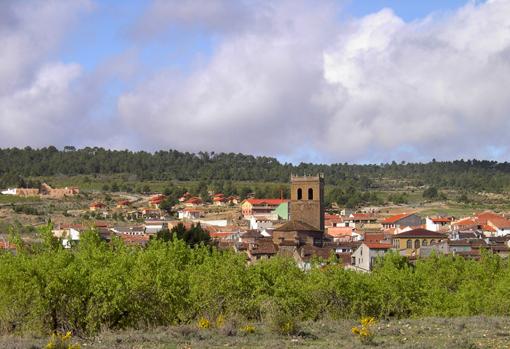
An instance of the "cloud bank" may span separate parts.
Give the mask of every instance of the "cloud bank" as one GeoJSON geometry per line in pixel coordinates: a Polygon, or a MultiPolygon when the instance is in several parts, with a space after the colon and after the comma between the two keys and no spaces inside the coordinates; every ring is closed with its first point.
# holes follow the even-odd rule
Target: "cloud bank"
{"type": "Polygon", "coordinates": [[[81,65],[74,63],[64,63],[55,58],[55,53],[66,33],[82,11],[90,10],[91,4],[87,1],[10,1],[6,0],[0,3],[0,45],[2,52],[0,59],[0,147],[19,146],[42,146],[50,144],[60,145],[64,142],[73,142],[73,137],[80,136],[79,127],[83,120],[82,116],[86,111],[89,97],[77,85],[82,74],[81,65]]]}
{"type": "MultiPolygon", "coordinates": [[[[406,23],[389,9],[361,18],[342,23],[338,19],[338,9],[333,2],[276,1],[251,17],[249,28],[224,36],[208,63],[183,77],[171,72],[157,76],[120,97],[118,105],[120,118],[133,130],[143,116],[145,126],[137,131],[141,147],[176,147],[190,150],[209,149],[279,155],[290,159],[313,158],[328,161],[369,161],[451,159],[461,157],[507,157],[510,103],[510,16],[510,1],[494,0],[481,4],[470,3],[455,12],[406,23]]],[[[194,23],[187,3],[168,17],[168,23],[186,21],[187,25],[194,23]]],[[[217,10],[207,13],[199,12],[199,23],[229,22],[217,10]]]]}
{"type": "MultiPolygon", "coordinates": [[[[243,152],[276,156],[294,161],[308,160],[334,162],[426,161],[431,159],[482,158],[509,159],[510,101],[510,0],[495,0],[469,3],[455,11],[435,14],[412,22],[405,22],[389,8],[361,18],[342,19],[339,2],[331,0],[315,1],[308,0],[240,1],[212,0],[207,2],[154,0],[130,30],[134,48],[143,46],[144,42],[156,39],[165,45],[172,45],[175,37],[188,32],[199,32],[212,38],[212,53],[190,65],[191,71],[160,68],[155,75],[138,79],[118,96],[112,124],[101,125],[102,145],[116,144],[122,147],[151,150],[170,148],[193,151],[204,150],[243,152]]],[[[65,138],[66,131],[81,124],[95,134],[90,114],[98,89],[88,89],[90,78],[77,63],[61,63],[52,56],[63,32],[72,24],[75,15],[91,5],[86,2],[65,2],[68,8],[55,10],[55,2],[44,2],[45,11],[37,10],[37,20],[31,21],[33,3],[22,7],[16,2],[0,4],[0,43],[12,48],[7,56],[0,56],[0,146],[84,143],[85,137],[75,133],[65,138]]]]}

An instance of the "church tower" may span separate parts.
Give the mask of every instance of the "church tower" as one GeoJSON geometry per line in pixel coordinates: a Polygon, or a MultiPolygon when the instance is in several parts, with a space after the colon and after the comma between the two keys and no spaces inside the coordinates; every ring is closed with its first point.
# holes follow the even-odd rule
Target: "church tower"
{"type": "Polygon", "coordinates": [[[290,213],[290,219],[293,221],[300,221],[310,225],[321,231],[324,231],[324,177],[322,173],[316,176],[291,176],[291,190],[290,213]]]}

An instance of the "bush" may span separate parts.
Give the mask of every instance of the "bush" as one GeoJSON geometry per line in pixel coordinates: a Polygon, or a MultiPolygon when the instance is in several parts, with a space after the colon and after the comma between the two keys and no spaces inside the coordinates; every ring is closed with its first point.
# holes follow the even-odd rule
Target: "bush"
{"type": "MultiPolygon", "coordinates": [[[[203,244],[189,246],[185,241],[175,238],[168,241],[153,238],[146,248],[127,246],[117,237],[107,244],[94,232],[83,232],[79,245],[67,250],[51,235],[51,225],[40,230],[40,243],[24,244],[13,232],[11,242],[17,242],[17,253],[0,252],[0,333],[24,332],[39,333],[71,331],[79,335],[94,334],[101,330],[192,324],[194,329],[216,327],[224,334],[237,332],[238,324],[264,321],[277,333],[287,335],[298,333],[300,322],[324,318],[349,319],[372,316],[380,319],[431,316],[510,315],[510,301],[507,296],[510,289],[510,265],[508,260],[485,252],[479,261],[449,256],[434,256],[411,265],[404,257],[391,253],[377,263],[371,274],[357,273],[334,264],[324,268],[317,267],[305,272],[299,269],[293,259],[275,258],[247,266],[245,255],[221,251],[203,244]]],[[[252,332],[241,328],[240,333],[252,332]]]]}

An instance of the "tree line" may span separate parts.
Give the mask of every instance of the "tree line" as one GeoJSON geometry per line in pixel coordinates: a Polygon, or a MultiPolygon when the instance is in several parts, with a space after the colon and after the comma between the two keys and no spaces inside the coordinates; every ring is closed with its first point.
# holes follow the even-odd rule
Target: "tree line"
{"type": "Polygon", "coordinates": [[[510,189],[510,163],[482,160],[432,161],[428,163],[395,163],[358,165],[345,163],[325,164],[302,163],[298,164],[282,163],[273,157],[248,155],[236,153],[225,153],[205,152],[193,153],[174,150],[165,150],[153,152],[121,150],[112,150],[96,147],[77,149],[73,147],[65,147],[63,151],[52,146],[33,150],[29,147],[0,149],[0,187],[22,184],[26,186],[39,184],[24,178],[61,175],[91,175],[132,174],[139,180],[168,180],[191,181],[207,180],[274,182],[287,183],[291,174],[311,174],[324,173],[327,184],[339,186],[347,188],[351,186],[361,190],[409,185],[416,186],[433,186],[439,188],[454,188],[481,191],[501,192],[510,189]]]}

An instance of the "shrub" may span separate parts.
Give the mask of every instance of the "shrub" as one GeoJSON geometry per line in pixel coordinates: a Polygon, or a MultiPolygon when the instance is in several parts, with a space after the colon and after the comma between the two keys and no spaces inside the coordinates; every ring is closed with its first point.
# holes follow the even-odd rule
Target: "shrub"
{"type": "Polygon", "coordinates": [[[57,333],[52,335],[48,343],[45,348],[46,349],[80,349],[80,345],[78,344],[72,344],[72,336],[71,332],[67,332],[66,334],[57,333]]]}
{"type": "Polygon", "coordinates": [[[210,322],[207,318],[203,317],[200,317],[198,321],[198,328],[203,329],[209,329],[211,327],[211,323],[210,322]]]}
{"type": "Polygon", "coordinates": [[[360,325],[352,328],[352,333],[359,338],[360,342],[364,344],[373,344],[374,340],[375,334],[372,328],[376,323],[375,317],[363,317],[360,321],[360,325]]]}

